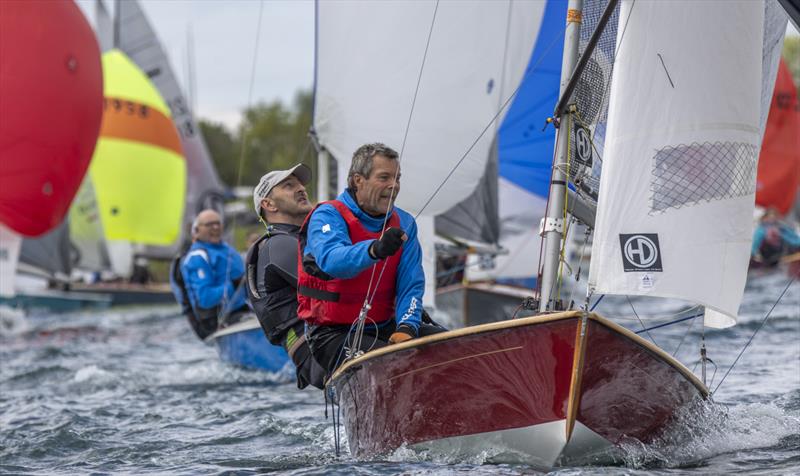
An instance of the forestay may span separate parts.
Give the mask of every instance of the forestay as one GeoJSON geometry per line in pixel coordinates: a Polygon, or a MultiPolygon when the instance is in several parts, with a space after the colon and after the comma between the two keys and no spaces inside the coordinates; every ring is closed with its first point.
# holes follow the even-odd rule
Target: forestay
{"type": "Polygon", "coordinates": [[[745,283],[750,247],[757,161],[762,132],[761,110],[769,105],[769,94],[762,105],[762,89],[773,85],[777,51],[764,50],[763,44],[772,43],[772,36],[764,34],[765,4],[748,0],[725,3],[723,9],[715,2],[623,2],[619,17],[618,52],[613,74],[607,132],[589,284],[594,293],[631,294],[680,298],[707,306],[706,325],[724,327],[734,324],[745,283]]]}
{"type": "MultiPolygon", "coordinates": [[[[444,2],[438,4],[431,2],[326,2],[318,2],[317,58],[314,125],[320,144],[338,159],[341,189],[353,151],[364,143],[379,141],[399,150],[402,146],[421,68],[421,79],[402,159],[402,181],[404,188],[398,199],[398,205],[413,213],[418,212],[498,112],[521,79],[541,21],[544,2],[516,3],[508,1],[444,2]],[[427,56],[425,52],[429,32],[431,36],[427,56]]],[[[485,171],[495,136],[495,124],[480,139],[425,211],[429,216],[443,213],[466,198],[474,191],[485,171]]]]}

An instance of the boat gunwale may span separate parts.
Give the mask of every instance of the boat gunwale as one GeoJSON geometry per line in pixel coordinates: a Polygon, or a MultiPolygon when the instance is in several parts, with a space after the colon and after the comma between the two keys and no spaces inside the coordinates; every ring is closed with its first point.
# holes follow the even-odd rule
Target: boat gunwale
{"type": "Polygon", "coordinates": [[[218,330],[206,337],[205,342],[210,343],[214,342],[217,338],[236,333],[256,329],[261,329],[261,326],[258,320],[254,314],[248,314],[249,317],[243,319],[236,323],[218,330]]]}
{"type": "MultiPolygon", "coordinates": [[[[398,344],[393,344],[373,350],[347,362],[337,369],[327,382],[326,386],[334,384],[338,380],[359,369],[362,364],[392,353],[425,346],[431,344],[456,338],[519,327],[531,326],[573,318],[579,319],[584,315],[583,311],[578,310],[553,313],[472,326],[414,339],[398,344]]],[[[707,387],[684,365],[664,350],[630,330],[595,313],[588,313],[588,319],[596,322],[639,345],[654,354],[667,364],[675,369],[697,388],[703,398],[708,398],[710,393],[707,387]]]]}

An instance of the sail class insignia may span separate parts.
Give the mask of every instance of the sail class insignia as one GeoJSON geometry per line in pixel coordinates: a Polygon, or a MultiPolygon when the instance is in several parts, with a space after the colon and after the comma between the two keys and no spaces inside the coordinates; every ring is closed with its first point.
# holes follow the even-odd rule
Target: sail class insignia
{"type": "Polygon", "coordinates": [[[658,234],[651,234],[643,233],[641,234],[620,234],[620,242],[622,253],[623,267],[625,272],[632,272],[651,271],[662,272],[661,256],[658,237],[658,234]]]}

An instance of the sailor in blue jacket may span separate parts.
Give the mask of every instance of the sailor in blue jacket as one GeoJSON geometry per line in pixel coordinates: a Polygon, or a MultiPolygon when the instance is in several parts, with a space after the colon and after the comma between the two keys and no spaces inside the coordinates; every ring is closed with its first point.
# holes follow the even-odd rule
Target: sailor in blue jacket
{"type": "Polygon", "coordinates": [[[192,225],[193,244],[182,260],[180,268],[186,291],[194,316],[203,328],[212,332],[216,330],[219,318],[247,309],[243,287],[238,286],[244,274],[244,267],[242,259],[238,252],[222,241],[223,227],[221,216],[215,210],[203,210],[197,217],[192,225]]]}
{"type": "Polygon", "coordinates": [[[800,250],[800,235],[789,225],[781,221],[779,211],[774,208],[769,208],[765,212],[755,230],[751,247],[751,261],[757,265],[769,267],[777,265],[783,257],[800,250]]]}
{"type": "MultiPolygon", "coordinates": [[[[348,178],[348,188],[337,198],[368,232],[379,233],[385,225],[387,212],[395,212],[399,218],[399,227],[387,229],[380,238],[353,242],[348,224],[340,211],[331,203],[322,204],[315,209],[307,222],[302,275],[310,271],[327,280],[349,280],[355,288],[360,288],[363,275],[369,277],[371,266],[376,265],[373,290],[380,278],[383,259],[392,267],[391,257],[401,251],[395,270],[394,303],[394,318],[367,325],[366,332],[372,334],[362,339],[363,351],[425,335],[443,331],[440,327],[422,322],[425,281],[422,265],[422,252],[417,236],[417,227],[413,216],[392,204],[399,190],[399,162],[397,152],[382,144],[368,144],[355,151],[348,178]]],[[[315,358],[327,371],[332,371],[343,361],[342,348],[352,328],[341,317],[319,314],[306,319],[310,325],[310,345],[315,358]]],[[[327,303],[329,311],[339,309],[339,303],[327,303]]],[[[358,318],[357,309],[350,322],[358,318]]],[[[303,289],[299,289],[302,298],[303,289]]]]}

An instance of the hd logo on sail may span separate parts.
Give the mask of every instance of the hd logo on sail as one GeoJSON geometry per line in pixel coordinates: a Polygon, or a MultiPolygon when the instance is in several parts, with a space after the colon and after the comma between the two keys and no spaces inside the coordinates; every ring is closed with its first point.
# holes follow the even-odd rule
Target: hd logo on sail
{"type": "Polygon", "coordinates": [[[636,272],[649,271],[662,272],[662,267],[658,235],[652,234],[641,233],[639,234],[619,234],[622,255],[623,267],[625,272],[636,272]]]}

